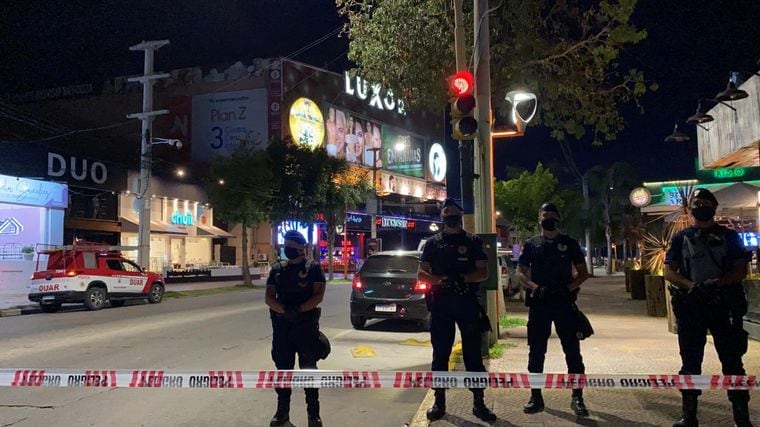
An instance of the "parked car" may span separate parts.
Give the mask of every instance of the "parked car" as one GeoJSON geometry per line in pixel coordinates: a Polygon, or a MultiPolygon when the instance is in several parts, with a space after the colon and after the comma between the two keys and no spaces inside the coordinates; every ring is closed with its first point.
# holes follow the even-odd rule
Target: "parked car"
{"type": "Polygon", "coordinates": [[[357,329],[363,329],[368,320],[374,318],[397,318],[417,321],[422,329],[429,330],[431,317],[428,311],[425,299],[430,287],[428,283],[417,281],[417,274],[421,252],[415,251],[385,251],[376,253],[367,258],[358,273],[354,275],[350,300],[350,317],[352,326],[357,329]]]}
{"type": "Polygon", "coordinates": [[[78,242],[68,246],[58,246],[38,251],[37,270],[33,273],[29,287],[28,299],[39,303],[43,312],[57,312],[63,303],[83,303],[89,310],[99,310],[109,303],[113,306],[122,306],[127,299],[145,299],[150,303],[160,303],[163,299],[165,288],[163,277],[159,274],[145,271],[136,264],[120,255],[123,247],[102,245],[85,242],[78,242]],[[40,269],[40,255],[48,255],[46,268],[40,269]]]}
{"type": "Polygon", "coordinates": [[[499,280],[505,300],[517,298],[522,299],[522,289],[516,278],[516,260],[512,258],[512,252],[498,252],[499,280]]]}

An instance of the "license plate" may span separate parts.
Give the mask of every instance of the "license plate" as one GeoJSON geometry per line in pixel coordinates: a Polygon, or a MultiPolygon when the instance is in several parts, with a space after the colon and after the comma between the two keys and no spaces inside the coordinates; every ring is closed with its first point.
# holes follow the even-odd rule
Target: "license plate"
{"type": "Polygon", "coordinates": [[[375,311],[380,312],[396,312],[396,305],[394,304],[377,304],[375,307],[375,311]]]}
{"type": "Polygon", "coordinates": [[[43,296],[42,299],[43,301],[54,300],[55,300],[55,296],[53,295],[46,295],[48,296],[43,296]]]}

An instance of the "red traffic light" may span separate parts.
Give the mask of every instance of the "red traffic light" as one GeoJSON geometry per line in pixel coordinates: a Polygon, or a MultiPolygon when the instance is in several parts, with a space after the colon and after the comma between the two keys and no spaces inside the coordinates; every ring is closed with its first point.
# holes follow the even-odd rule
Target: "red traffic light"
{"type": "Polygon", "coordinates": [[[461,71],[456,74],[449,79],[449,88],[451,92],[454,96],[460,96],[472,93],[473,92],[474,80],[473,76],[470,72],[466,71],[461,71]]]}

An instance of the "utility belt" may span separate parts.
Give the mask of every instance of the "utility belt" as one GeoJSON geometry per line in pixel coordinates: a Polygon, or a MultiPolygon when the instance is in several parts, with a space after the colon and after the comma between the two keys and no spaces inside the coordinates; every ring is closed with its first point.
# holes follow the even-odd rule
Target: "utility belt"
{"type": "MultiPolygon", "coordinates": [[[[747,310],[747,301],[743,286],[739,283],[721,286],[715,286],[713,290],[709,292],[708,299],[712,302],[707,305],[719,305],[727,307],[743,316],[747,310]]],[[[694,296],[694,292],[677,287],[669,283],[667,288],[671,296],[672,302],[675,304],[690,302],[694,296]]],[[[695,297],[693,300],[700,301],[700,298],[695,297]]]]}
{"type": "Polygon", "coordinates": [[[311,310],[303,312],[299,312],[297,315],[297,319],[289,320],[285,320],[285,313],[277,313],[270,309],[270,315],[271,319],[279,321],[287,321],[290,323],[299,323],[314,322],[318,322],[321,316],[321,309],[322,308],[318,307],[311,310]]]}

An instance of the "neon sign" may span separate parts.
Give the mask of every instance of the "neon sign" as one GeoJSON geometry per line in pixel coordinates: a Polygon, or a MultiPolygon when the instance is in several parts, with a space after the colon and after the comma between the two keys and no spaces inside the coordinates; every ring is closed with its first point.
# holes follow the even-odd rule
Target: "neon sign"
{"type": "Polygon", "coordinates": [[[171,216],[170,220],[171,224],[180,225],[192,226],[194,222],[193,219],[192,213],[188,212],[183,216],[179,211],[175,211],[171,216]]]}
{"type": "Polygon", "coordinates": [[[720,179],[726,179],[743,177],[746,173],[745,168],[722,168],[713,170],[713,177],[720,179]]]}
{"type": "Polygon", "coordinates": [[[380,110],[396,110],[397,114],[406,115],[405,105],[403,101],[396,98],[390,89],[384,91],[380,84],[374,83],[370,83],[358,76],[353,79],[347,71],[345,74],[345,93],[351,96],[356,96],[359,100],[368,101],[370,106],[380,110]]]}

